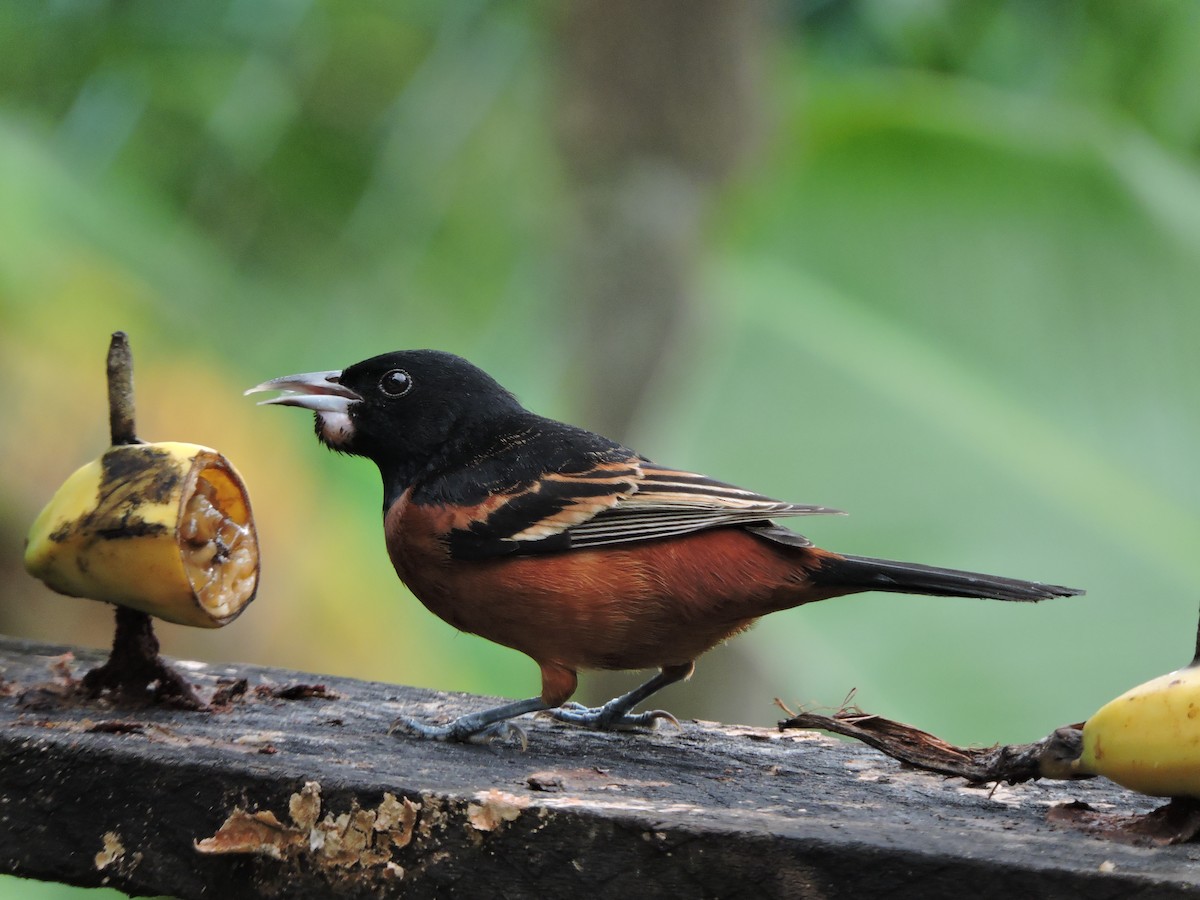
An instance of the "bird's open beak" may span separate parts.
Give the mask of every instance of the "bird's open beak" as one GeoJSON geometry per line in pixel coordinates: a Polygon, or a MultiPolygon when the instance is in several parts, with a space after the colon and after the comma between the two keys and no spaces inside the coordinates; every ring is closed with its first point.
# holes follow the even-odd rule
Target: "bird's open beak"
{"type": "Polygon", "coordinates": [[[260,401],[259,405],[273,404],[299,407],[319,412],[344,413],[352,402],[362,399],[360,395],[340,384],[341,371],[336,370],[284,376],[264,382],[245,391],[245,395],[267,391],[281,391],[280,396],[260,401]]]}

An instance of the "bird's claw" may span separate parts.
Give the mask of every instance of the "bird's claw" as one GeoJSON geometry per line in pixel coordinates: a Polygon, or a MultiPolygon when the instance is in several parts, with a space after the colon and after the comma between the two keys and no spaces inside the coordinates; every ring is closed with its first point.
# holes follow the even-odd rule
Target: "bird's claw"
{"type": "Polygon", "coordinates": [[[652,710],[635,714],[630,713],[617,707],[604,706],[591,708],[575,702],[569,702],[556,709],[548,711],[552,717],[562,722],[604,731],[625,731],[655,728],[659,720],[667,721],[682,732],[682,726],[674,715],[664,710],[652,710]]]}
{"type": "Polygon", "coordinates": [[[390,735],[400,732],[419,738],[450,742],[488,745],[497,742],[505,742],[514,738],[523,751],[528,748],[528,738],[524,729],[509,721],[501,721],[480,726],[468,716],[464,716],[442,725],[432,725],[407,716],[400,716],[392,723],[387,732],[390,735]]]}

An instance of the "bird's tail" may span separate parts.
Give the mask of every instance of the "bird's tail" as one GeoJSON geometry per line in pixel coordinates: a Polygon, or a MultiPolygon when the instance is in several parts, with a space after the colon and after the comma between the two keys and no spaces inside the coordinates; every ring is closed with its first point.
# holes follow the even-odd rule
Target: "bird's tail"
{"type": "Polygon", "coordinates": [[[910,563],[828,553],[821,558],[820,565],[809,572],[810,581],[816,586],[832,588],[839,592],[878,591],[943,596],[967,597],[1024,602],[1034,602],[1050,598],[1084,594],[1083,590],[1067,587],[910,563]]]}

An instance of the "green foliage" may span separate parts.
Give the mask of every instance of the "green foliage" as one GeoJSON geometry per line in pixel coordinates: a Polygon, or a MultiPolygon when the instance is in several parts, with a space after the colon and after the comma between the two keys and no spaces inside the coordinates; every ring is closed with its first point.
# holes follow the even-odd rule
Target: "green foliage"
{"type": "Polygon", "coordinates": [[[86,900],[114,900],[127,896],[119,891],[109,888],[84,889],[66,885],[22,879],[10,876],[0,876],[0,898],[7,900],[71,900],[71,898],[86,898],[86,900]]]}
{"type": "MultiPolygon", "coordinates": [[[[647,454],[783,497],[850,509],[852,518],[802,523],[826,547],[1081,585],[1088,597],[1032,607],[865,595],[783,614],[738,642],[784,700],[836,704],[855,686],[861,706],[969,742],[1029,740],[1085,715],[1133,683],[1188,661],[1198,598],[1190,573],[1200,496],[1196,474],[1200,257],[1200,98],[1200,7],[1189,3],[873,2],[785,6],[771,36],[764,94],[772,126],[764,149],[715,211],[698,280],[704,314],[673,348],[669,376],[646,392],[635,444],[647,454]]],[[[333,367],[398,346],[438,346],[471,356],[541,412],[587,422],[561,386],[569,369],[571,289],[561,262],[567,203],[554,137],[554,21],[550,7],[515,4],[158,3],[84,1],[0,6],[0,371],[9,387],[0,472],[4,630],[101,645],[107,640],[104,614],[49,597],[17,571],[20,534],[60,478],[103,446],[101,361],[107,330],[132,332],[148,435],[208,440],[234,457],[251,485],[266,545],[263,591],[250,614],[215,636],[165,632],[169,653],[280,664],[519,697],[534,691],[535,668],[519,656],[449,631],[408,598],[392,577],[378,534],[378,489],[369,467],[320,454],[300,417],[251,407],[238,390],[273,374],[333,367]]],[[[703,661],[680,712],[770,722],[769,694],[708,704],[703,661]]]]}

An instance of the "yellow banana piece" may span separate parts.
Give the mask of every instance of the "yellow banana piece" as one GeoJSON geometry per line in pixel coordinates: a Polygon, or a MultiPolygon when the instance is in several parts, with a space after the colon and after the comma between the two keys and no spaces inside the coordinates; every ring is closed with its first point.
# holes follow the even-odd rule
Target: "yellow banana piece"
{"type": "Polygon", "coordinates": [[[57,592],[131,607],[175,623],[216,628],[233,620],[255,596],[259,571],[259,553],[248,493],[242,480],[228,460],[216,451],[193,443],[163,442],[113,446],[100,458],[80,468],[67,479],[35,521],[26,540],[25,569],[57,592]]]}
{"type": "Polygon", "coordinates": [[[1200,666],[1194,664],[1151,680],[1132,689],[1106,704],[1085,723],[1083,730],[1083,753],[1074,766],[1081,773],[1104,776],[1126,787],[1149,795],[1171,797],[1200,797],[1200,666]]]}

